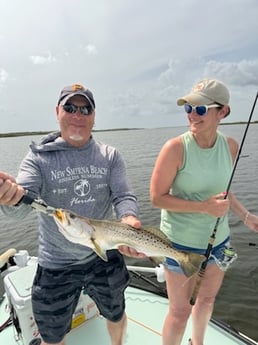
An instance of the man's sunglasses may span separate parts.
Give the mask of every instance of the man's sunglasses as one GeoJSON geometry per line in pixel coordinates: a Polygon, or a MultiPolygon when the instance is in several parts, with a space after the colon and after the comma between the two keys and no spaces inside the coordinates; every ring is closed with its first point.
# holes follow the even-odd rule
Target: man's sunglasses
{"type": "Polygon", "coordinates": [[[209,109],[212,108],[220,107],[222,106],[218,104],[206,105],[202,105],[194,106],[188,103],[185,103],[184,106],[185,111],[187,114],[191,114],[194,110],[197,115],[202,116],[206,115],[209,109]]]}
{"type": "Polygon", "coordinates": [[[81,106],[77,106],[73,104],[65,104],[64,106],[63,104],[63,109],[68,113],[72,114],[76,113],[79,108],[81,114],[84,115],[89,115],[91,114],[93,110],[91,106],[89,105],[81,106]]]}

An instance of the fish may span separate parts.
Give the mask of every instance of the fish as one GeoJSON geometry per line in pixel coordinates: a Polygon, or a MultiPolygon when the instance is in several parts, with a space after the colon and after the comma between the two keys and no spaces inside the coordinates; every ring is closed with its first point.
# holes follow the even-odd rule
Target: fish
{"type": "Polygon", "coordinates": [[[98,220],[80,216],[68,210],[61,209],[57,209],[52,214],[59,230],[68,241],[91,248],[99,257],[106,261],[108,260],[106,252],[112,249],[118,249],[119,246],[124,245],[133,248],[138,252],[144,253],[148,257],[152,258],[157,262],[163,263],[166,257],[171,258],[177,261],[181,267],[184,273],[188,277],[193,276],[199,269],[201,264],[205,258],[204,256],[196,253],[180,251],[174,248],[166,235],[158,228],[147,227],[135,228],[127,224],[114,220],[98,220]]]}

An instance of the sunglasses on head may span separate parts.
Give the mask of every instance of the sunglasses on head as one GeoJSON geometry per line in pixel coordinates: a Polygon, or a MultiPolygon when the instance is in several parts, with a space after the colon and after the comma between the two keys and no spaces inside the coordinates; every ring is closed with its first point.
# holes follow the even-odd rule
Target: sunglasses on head
{"type": "Polygon", "coordinates": [[[63,104],[63,109],[68,113],[72,114],[76,113],[78,109],[82,115],[89,115],[91,114],[93,110],[91,106],[89,105],[81,106],[77,106],[73,104],[65,104],[64,106],[63,104]]]}
{"type": "Polygon", "coordinates": [[[194,106],[188,103],[185,103],[184,106],[185,111],[187,114],[191,114],[194,110],[197,115],[202,116],[206,115],[209,109],[212,108],[220,107],[222,106],[218,104],[206,105],[202,105],[194,106]]]}

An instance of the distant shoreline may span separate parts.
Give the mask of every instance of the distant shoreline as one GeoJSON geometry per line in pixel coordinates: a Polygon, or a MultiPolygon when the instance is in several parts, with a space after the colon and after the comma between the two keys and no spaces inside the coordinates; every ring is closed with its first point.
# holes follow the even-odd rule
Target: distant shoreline
{"type": "MultiPolygon", "coordinates": [[[[21,132],[14,132],[4,133],[0,133],[0,138],[5,137],[15,137],[22,136],[41,135],[45,135],[50,133],[54,131],[53,130],[51,131],[41,131],[21,132]]],[[[98,132],[117,131],[121,131],[138,130],[142,130],[146,128],[115,128],[113,129],[107,129],[97,130],[93,130],[93,132],[98,132]]],[[[247,122],[246,121],[241,122],[225,123],[220,123],[220,125],[240,125],[247,124],[247,122]]],[[[252,121],[251,124],[258,124],[258,121],[252,121]]]]}
{"type": "MultiPolygon", "coordinates": [[[[40,131],[22,132],[14,132],[4,133],[0,133],[0,138],[3,137],[13,137],[22,136],[41,135],[45,135],[53,132],[58,130],[52,130],[48,131],[40,131]]],[[[91,131],[94,132],[100,132],[115,131],[119,131],[138,130],[142,130],[145,128],[118,128],[116,129],[111,129],[95,130],[91,131]]]]}

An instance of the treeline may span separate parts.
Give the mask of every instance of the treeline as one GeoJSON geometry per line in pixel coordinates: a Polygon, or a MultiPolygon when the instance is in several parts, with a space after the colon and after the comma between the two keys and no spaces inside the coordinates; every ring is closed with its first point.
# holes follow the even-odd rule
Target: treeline
{"type": "MultiPolygon", "coordinates": [[[[54,131],[33,131],[31,132],[16,132],[4,133],[0,133],[0,137],[12,137],[23,136],[40,135],[44,135],[52,132],[54,131]]],[[[141,130],[144,128],[118,128],[116,129],[109,129],[97,130],[93,130],[93,132],[98,132],[115,131],[119,131],[136,130],[141,130]]]]}
{"type": "MultiPolygon", "coordinates": [[[[16,132],[4,133],[0,133],[0,138],[3,137],[12,137],[23,136],[40,135],[44,135],[52,132],[54,131],[33,131],[29,132],[16,132]]],[[[115,131],[119,131],[138,130],[142,130],[145,128],[118,128],[116,129],[107,129],[97,130],[93,130],[93,132],[100,132],[115,131]]],[[[220,125],[234,125],[245,124],[248,122],[244,121],[239,121],[241,122],[234,122],[224,123],[220,123],[220,125]]],[[[258,119],[257,121],[252,121],[251,124],[256,124],[258,123],[258,119]]]]}

